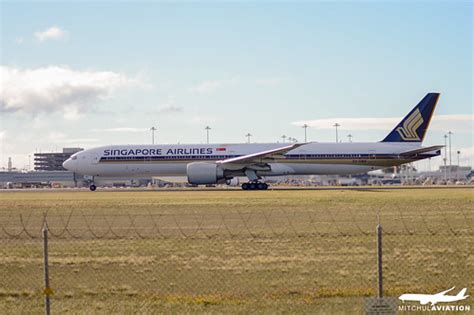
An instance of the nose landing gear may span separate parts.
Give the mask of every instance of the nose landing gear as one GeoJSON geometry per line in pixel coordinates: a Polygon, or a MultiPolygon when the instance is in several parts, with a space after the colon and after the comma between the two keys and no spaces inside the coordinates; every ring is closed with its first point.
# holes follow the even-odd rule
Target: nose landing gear
{"type": "Polygon", "coordinates": [[[88,181],[90,185],[89,184],[89,188],[91,191],[95,191],[97,188],[97,187],[94,182],[94,177],[92,176],[88,181]]]}
{"type": "Polygon", "coordinates": [[[251,182],[242,184],[241,187],[244,190],[267,190],[268,188],[268,184],[260,182],[256,181],[258,182],[251,182]]]}

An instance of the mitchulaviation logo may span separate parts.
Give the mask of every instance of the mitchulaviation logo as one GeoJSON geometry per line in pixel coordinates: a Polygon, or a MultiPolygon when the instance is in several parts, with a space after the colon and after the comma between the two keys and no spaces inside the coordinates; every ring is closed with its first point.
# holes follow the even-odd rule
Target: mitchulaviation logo
{"type": "Polygon", "coordinates": [[[420,305],[399,305],[399,311],[470,311],[471,308],[470,305],[436,305],[439,303],[446,303],[460,301],[465,299],[470,295],[465,295],[467,288],[463,288],[458,294],[454,295],[448,295],[447,293],[453,290],[456,287],[452,287],[452,288],[438,293],[432,294],[421,294],[411,293],[403,294],[398,298],[403,302],[408,301],[419,302],[420,305]]]}

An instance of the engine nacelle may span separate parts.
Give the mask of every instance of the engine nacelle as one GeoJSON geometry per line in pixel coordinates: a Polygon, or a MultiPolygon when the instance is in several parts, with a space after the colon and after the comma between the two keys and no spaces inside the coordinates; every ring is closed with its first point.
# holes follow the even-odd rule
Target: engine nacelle
{"type": "Polygon", "coordinates": [[[195,162],[187,164],[187,173],[188,183],[197,185],[202,184],[216,184],[221,182],[225,180],[223,171],[218,165],[214,163],[204,162],[195,162]]]}
{"type": "Polygon", "coordinates": [[[226,184],[230,186],[240,186],[240,181],[238,177],[232,177],[234,178],[230,178],[226,179],[226,184]]]}

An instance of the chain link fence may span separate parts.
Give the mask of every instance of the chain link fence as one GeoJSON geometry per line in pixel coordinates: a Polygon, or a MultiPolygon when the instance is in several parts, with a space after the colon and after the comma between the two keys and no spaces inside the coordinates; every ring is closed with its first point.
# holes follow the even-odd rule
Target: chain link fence
{"type": "Polygon", "coordinates": [[[377,295],[377,262],[376,225],[379,212],[383,233],[383,274],[385,295],[395,297],[408,292],[438,292],[452,287],[474,289],[474,246],[473,211],[455,209],[456,216],[441,210],[420,212],[413,208],[384,213],[384,209],[359,212],[334,206],[316,210],[260,211],[254,209],[199,211],[189,210],[137,213],[101,213],[74,210],[50,213],[29,212],[1,214],[0,222],[0,313],[43,313],[45,293],[43,275],[43,224],[47,223],[49,243],[49,278],[52,291],[51,306],[53,313],[82,313],[229,312],[363,313],[364,297],[377,295]]]}

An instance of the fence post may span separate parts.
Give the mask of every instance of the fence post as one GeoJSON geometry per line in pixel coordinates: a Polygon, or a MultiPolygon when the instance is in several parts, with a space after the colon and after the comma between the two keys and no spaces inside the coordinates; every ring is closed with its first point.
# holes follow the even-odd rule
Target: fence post
{"type": "Polygon", "coordinates": [[[381,298],[383,297],[383,284],[382,263],[382,227],[380,221],[380,217],[378,214],[378,224],[376,228],[377,236],[377,245],[378,273],[378,297],[381,298]]]}
{"type": "Polygon", "coordinates": [[[48,253],[48,227],[47,223],[46,216],[44,216],[44,222],[42,231],[43,239],[43,246],[44,268],[44,293],[43,291],[45,298],[45,313],[46,315],[50,315],[50,296],[52,292],[52,291],[49,284],[49,276],[48,253]]]}

